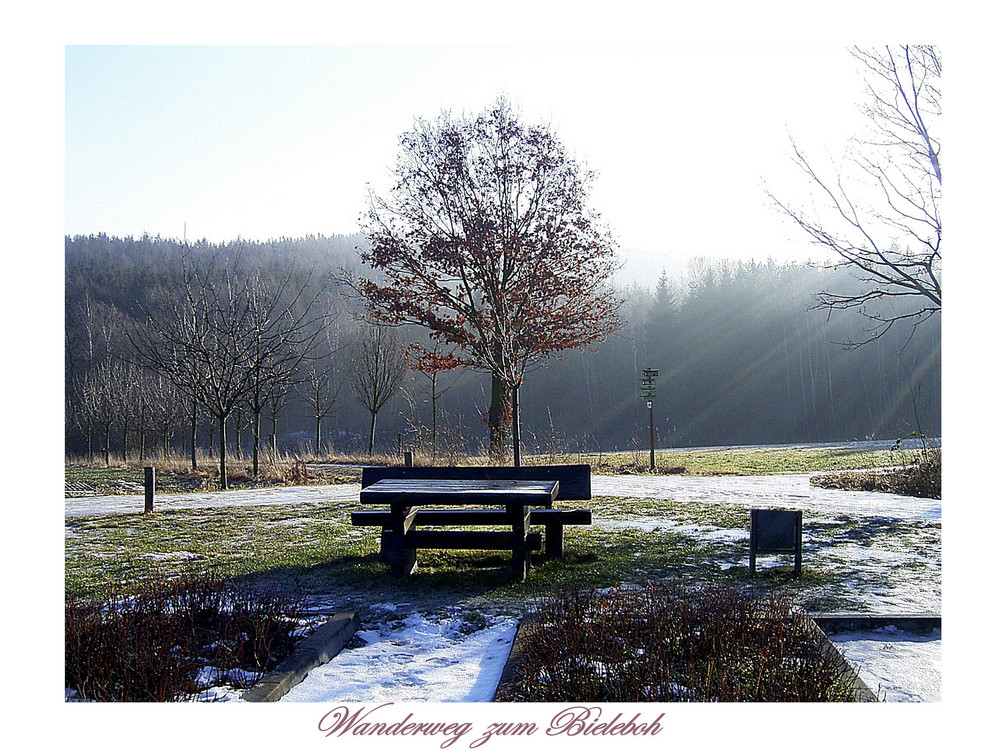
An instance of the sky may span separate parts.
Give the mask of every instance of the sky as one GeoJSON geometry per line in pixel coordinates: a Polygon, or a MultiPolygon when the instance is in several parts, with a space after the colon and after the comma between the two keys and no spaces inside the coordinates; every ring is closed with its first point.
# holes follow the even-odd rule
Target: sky
{"type": "Polygon", "coordinates": [[[369,187],[383,193],[399,149],[398,138],[420,118],[433,119],[442,112],[476,115],[504,94],[528,122],[549,124],[576,160],[595,173],[590,201],[616,237],[627,277],[648,279],[663,269],[677,270],[692,256],[794,260],[818,255],[768,201],[764,183],[789,198],[807,184],[790,159],[792,137],[820,161],[842,156],[851,136],[865,125],[858,109],[864,84],[844,43],[791,46],[719,44],[675,46],[583,45],[452,46],[446,45],[67,45],[65,52],[65,233],[205,238],[214,241],[355,233],[369,187]]]}

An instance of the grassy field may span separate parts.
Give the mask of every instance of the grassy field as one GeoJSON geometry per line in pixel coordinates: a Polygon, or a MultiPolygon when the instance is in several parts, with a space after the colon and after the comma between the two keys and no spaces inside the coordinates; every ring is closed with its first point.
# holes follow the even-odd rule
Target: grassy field
{"type": "MultiPolygon", "coordinates": [[[[76,594],[95,595],[112,582],[140,582],[156,574],[212,572],[226,578],[262,578],[308,593],[357,591],[377,600],[392,601],[399,597],[438,592],[461,596],[477,595],[501,598],[523,595],[526,586],[497,575],[509,558],[503,553],[421,550],[417,575],[401,582],[387,575],[387,566],[378,560],[378,531],[352,527],[349,514],[361,505],[341,504],[195,510],[66,519],[66,590],[76,594]]],[[[566,558],[549,562],[538,558],[527,589],[611,585],[623,581],[697,574],[698,580],[734,580],[745,574],[734,566],[743,554],[742,545],[700,541],[683,533],[621,529],[579,528],[566,533],[566,558]]],[[[749,517],[733,509],[650,501],[632,510],[717,527],[745,528],[749,517]]],[[[613,517],[616,509],[613,499],[596,498],[595,513],[613,517]]],[[[817,583],[818,572],[810,569],[804,578],[787,583],[799,587],[817,583]]]]}
{"type": "MultiPolygon", "coordinates": [[[[884,449],[873,450],[862,447],[749,447],[659,450],[655,453],[655,468],[650,471],[648,451],[526,455],[524,464],[569,463],[590,464],[595,474],[681,474],[700,476],[795,474],[881,468],[905,465],[913,460],[915,452],[884,449]]],[[[168,460],[112,461],[107,467],[102,460],[75,459],[67,463],[65,474],[67,486],[99,494],[134,494],[141,491],[144,465],[152,465],[156,470],[158,492],[212,491],[218,488],[218,466],[211,456],[199,456],[199,470],[191,471],[189,460],[174,456],[168,460]]],[[[400,457],[394,454],[373,456],[333,454],[284,457],[276,461],[262,461],[259,477],[253,478],[249,461],[239,458],[231,459],[227,465],[231,489],[311,483],[336,483],[358,481],[361,464],[400,464],[400,457]],[[319,465],[325,466],[322,471],[310,470],[319,465]]],[[[434,464],[433,457],[416,454],[416,464],[434,464]]],[[[463,462],[468,464],[485,463],[484,459],[472,457],[463,462]]]]}
{"type": "Polygon", "coordinates": [[[736,475],[749,476],[808,473],[881,468],[904,465],[912,461],[913,451],[894,451],[887,448],[874,450],[862,447],[807,446],[777,447],[743,447],[661,450],[655,452],[655,469],[649,470],[649,452],[624,452],[605,454],[579,454],[575,460],[581,463],[590,463],[596,473],[681,473],[694,476],[719,476],[736,475]]]}
{"type": "MultiPolygon", "coordinates": [[[[406,581],[392,578],[378,556],[378,530],[351,526],[350,513],[362,506],[353,502],[159,511],[155,513],[66,518],[65,587],[68,593],[95,597],[113,583],[137,584],[153,575],[210,572],[228,578],[271,582],[337,609],[360,609],[374,602],[421,601],[430,606],[450,606],[473,601],[493,607],[523,604],[525,599],[569,586],[602,588],[623,582],[677,578],[692,581],[743,584],[765,589],[776,586],[797,596],[806,607],[820,611],[855,608],[860,595],[892,584],[891,577],[927,579],[931,587],[939,586],[940,522],[856,519],[831,513],[811,518],[803,577],[792,577],[790,564],[767,569],[751,580],[745,563],[749,509],[732,506],[663,500],[630,500],[626,509],[616,498],[595,497],[588,504],[602,523],[566,530],[566,559],[550,562],[539,557],[527,583],[516,583],[504,576],[507,555],[477,551],[420,551],[418,572],[406,581]],[[888,564],[870,565],[841,552],[853,545],[897,556],[888,564]]],[[[666,472],[669,461],[683,459],[688,473],[701,475],[798,473],[889,465],[900,460],[900,452],[854,452],[831,448],[775,449],[765,448],[666,452],[658,455],[666,472]]],[[[596,473],[629,473],[630,453],[565,457],[565,462],[590,461],[596,473]]],[[[112,471],[79,467],[66,471],[76,481],[92,481],[98,473],[114,481],[131,481],[138,468],[119,467],[112,471]]],[[[349,474],[334,474],[333,482],[353,480],[349,474]]],[[[310,475],[310,482],[328,481],[330,477],[310,475]]]]}

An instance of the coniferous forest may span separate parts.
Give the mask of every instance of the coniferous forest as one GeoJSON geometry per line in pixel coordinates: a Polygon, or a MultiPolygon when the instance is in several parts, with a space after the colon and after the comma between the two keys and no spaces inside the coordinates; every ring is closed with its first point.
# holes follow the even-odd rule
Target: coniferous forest
{"type": "MultiPolygon", "coordinates": [[[[846,270],[805,265],[696,259],[681,277],[666,276],[619,288],[625,325],[594,351],[568,351],[526,374],[520,397],[522,435],[526,451],[609,451],[648,448],[649,416],[639,388],[644,368],[658,368],[653,416],[657,447],[806,443],[941,435],[941,316],[894,326],[878,339],[864,344],[870,321],[856,311],[815,310],[817,292],[850,289],[857,283],[846,270]]],[[[66,237],[65,330],[66,451],[70,456],[108,452],[114,455],[190,450],[191,435],[201,448],[218,442],[219,420],[189,408],[190,396],[177,391],[140,353],[148,318],[169,309],[195,267],[213,289],[230,288],[235,277],[251,275],[272,293],[269,299],[309,331],[309,344],[253,406],[241,397],[226,412],[226,442],[232,451],[249,452],[255,411],[261,440],[281,450],[361,452],[368,446],[375,422],[358,364],[365,351],[361,310],[343,280],[364,271],[358,259],[364,236],[309,237],[262,242],[190,243],[150,236],[121,238],[100,235],[66,237]]],[[[439,452],[485,452],[491,375],[463,370],[421,371],[408,367],[378,409],[373,447],[379,452],[436,445],[439,452]]],[[[404,360],[407,341],[428,342],[422,330],[398,329],[390,342],[404,360]]]]}

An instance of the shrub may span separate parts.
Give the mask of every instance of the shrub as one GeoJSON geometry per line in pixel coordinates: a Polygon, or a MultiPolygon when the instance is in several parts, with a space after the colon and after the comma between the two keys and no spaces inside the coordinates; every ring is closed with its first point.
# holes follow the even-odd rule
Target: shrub
{"type": "Polygon", "coordinates": [[[866,471],[838,473],[813,477],[810,483],[824,488],[881,492],[924,498],[942,499],[942,449],[929,443],[928,439],[918,435],[922,447],[916,450],[907,450],[902,447],[902,439],[898,439],[890,452],[898,452],[906,465],[890,469],[874,467],[866,471]]]}
{"type": "Polygon", "coordinates": [[[539,605],[524,634],[514,678],[502,687],[497,700],[536,701],[658,702],[679,701],[855,701],[853,685],[854,674],[830,647],[818,638],[814,623],[793,608],[790,598],[776,595],[755,596],[725,586],[689,588],[675,583],[650,583],[643,587],[619,587],[603,593],[571,590],[539,605]]]}
{"type": "Polygon", "coordinates": [[[219,674],[258,674],[275,665],[292,650],[300,625],[301,605],[286,596],[227,583],[209,575],[147,581],[136,594],[126,595],[121,589],[95,602],[68,596],[65,606],[65,682],[78,700],[105,701],[172,701],[189,699],[205,687],[199,680],[199,673],[209,665],[219,674]]]}

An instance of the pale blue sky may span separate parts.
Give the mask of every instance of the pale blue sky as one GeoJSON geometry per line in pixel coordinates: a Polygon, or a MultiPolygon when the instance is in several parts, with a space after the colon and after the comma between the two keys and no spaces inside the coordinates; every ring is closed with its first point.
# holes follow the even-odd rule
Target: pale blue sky
{"type": "Polygon", "coordinates": [[[382,186],[396,155],[398,136],[419,116],[433,118],[443,109],[476,113],[504,92],[529,120],[549,122],[573,154],[597,172],[591,203],[609,223],[633,276],[642,276],[692,255],[801,257],[803,240],[767,205],[762,182],[795,189],[803,184],[790,169],[789,133],[816,154],[842,155],[849,135],[861,125],[855,106],[863,96],[854,63],[842,45],[788,47],[417,47],[67,46],[66,51],[66,234],[150,234],[174,237],[217,240],[354,232],[367,185],[382,186]]]}

